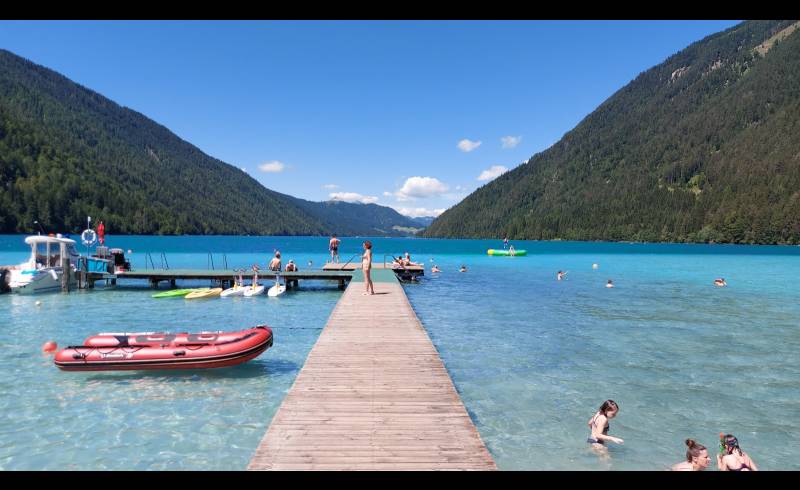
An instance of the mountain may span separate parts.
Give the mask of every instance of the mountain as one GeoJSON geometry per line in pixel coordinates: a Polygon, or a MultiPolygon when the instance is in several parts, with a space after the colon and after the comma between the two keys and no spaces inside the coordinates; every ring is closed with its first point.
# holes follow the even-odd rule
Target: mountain
{"type": "Polygon", "coordinates": [[[414,220],[400,214],[392,208],[371,204],[353,203],[335,200],[320,202],[313,202],[289,196],[285,196],[301,209],[317,219],[334,232],[341,236],[365,235],[370,236],[411,236],[425,227],[414,220]]]}
{"type": "Polygon", "coordinates": [[[436,218],[431,216],[429,217],[421,217],[411,218],[411,220],[421,227],[426,227],[430,225],[436,218]]]}
{"type": "Polygon", "coordinates": [[[314,235],[330,233],[329,227],[297,206],[286,196],[265,188],[242,170],[209,156],[150,119],[73,82],[60,74],[0,49],[0,229],[0,233],[31,232],[37,219],[49,231],[78,232],[85,226],[86,215],[105,222],[107,232],[126,234],[254,234],[314,235]]]}
{"type": "Polygon", "coordinates": [[[604,102],[553,146],[479,189],[438,217],[422,235],[433,237],[509,237],[515,239],[620,240],[800,244],[800,32],[799,21],[747,21],[695,43],[643,73],[604,102]]]}

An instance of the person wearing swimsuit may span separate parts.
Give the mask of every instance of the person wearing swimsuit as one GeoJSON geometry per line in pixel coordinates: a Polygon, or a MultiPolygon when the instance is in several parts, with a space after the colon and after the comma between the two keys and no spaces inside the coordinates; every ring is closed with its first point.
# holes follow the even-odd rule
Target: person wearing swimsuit
{"type": "Polygon", "coordinates": [[[724,445],[724,454],[717,454],[718,469],[722,471],[758,471],[758,468],[748,455],[740,449],[737,438],[731,434],[727,434],[722,437],[721,445],[724,445]]]}
{"type": "Polygon", "coordinates": [[[361,295],[374,295],[374,287],[371,278],[372,248],[371,241],[367,241],[363,242],[364,253],[362,256],[362,269],[365,281],[365,292],[361,295]]]}
{"type": "Polygon", "coordinates": [[[687,439],[685,442],[688,448],[686,454],[686,461],[681,462],[676,464],[671,467],[671,471],[703,471],[709,466],[710,460],[707,449],[706,447],[691,439],[687,439]]]}
{"type": "Polygon", "coordinates": [[[330,240],[329,244],[329,248],[331,256],[331,263],[339,263],[339,258],[338,249],[340,242],[335,233],[330,240]]]}
{"type": "Polygon", "coordinates": [[[592,449],[599,453],[607,453],[605,446],[605,441],[609,441],[618,444],[623,444],[624,440],[607,435],[610,427],[608,421],[616,416],[619,410],[617,403],[612,400],[606,400],[599,409],[588,422],[591,432],[587,442],[592,445],[592,449]]]}

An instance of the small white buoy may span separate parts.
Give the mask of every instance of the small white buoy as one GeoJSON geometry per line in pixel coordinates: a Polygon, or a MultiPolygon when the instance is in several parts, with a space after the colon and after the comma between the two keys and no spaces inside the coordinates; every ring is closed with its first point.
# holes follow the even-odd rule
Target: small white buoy
{"type": "Polygon", "coordinates": [[[597,269],[599,268],[599,264],[595,263],[592,264],[592,269],[597,269]]]}
{"type": "Polygon", "coordinates": [[[36,306],[40,306],[41,305],[41,301],[39,300],[38,299],[35,303],[36,306]]]}

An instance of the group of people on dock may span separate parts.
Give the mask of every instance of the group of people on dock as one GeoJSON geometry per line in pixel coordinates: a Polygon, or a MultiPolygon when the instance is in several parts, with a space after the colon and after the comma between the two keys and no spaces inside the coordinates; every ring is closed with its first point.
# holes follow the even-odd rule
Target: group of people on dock
{"type": "MultiPolygon", "coordinates": [[[[595,452],[603,456],[608,456],[606,442],[611,442],[617,444],[624,444],[623,439],[608,435],[610,427],[609,420],[617,416],[619,412],[619,406],[615,401],[609,399],[604,402],[588,422],[590,433],[587,441],[595,452]]],[[[740,448],[738,440],[734,435],[720,433],[720,451],[716,456],[718,470],[723,471],[758,471],[757,467],[748,454],[740,448]]],[[[686,460],[671,466],[671,471],[703,471],[710,465],[710,458],[706,447],[692,439],[686,439],[685,443],[687,447],[686,460]]]]}

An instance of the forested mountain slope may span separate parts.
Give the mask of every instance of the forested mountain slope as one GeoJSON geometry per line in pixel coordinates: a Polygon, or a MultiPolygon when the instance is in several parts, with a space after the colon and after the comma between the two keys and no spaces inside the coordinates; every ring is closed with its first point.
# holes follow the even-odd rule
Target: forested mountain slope
{"type": "Polygon", "coordinates": [[[706,241],[748,243],[800,243],[800,30],[798,21],[748,21],[695,43],[642,74],[603,103],[556,144],[479,189],[435,220],[423,235],[434,237],[508,237],[521,239],[624,240],[663,241],[706,241]]]}

